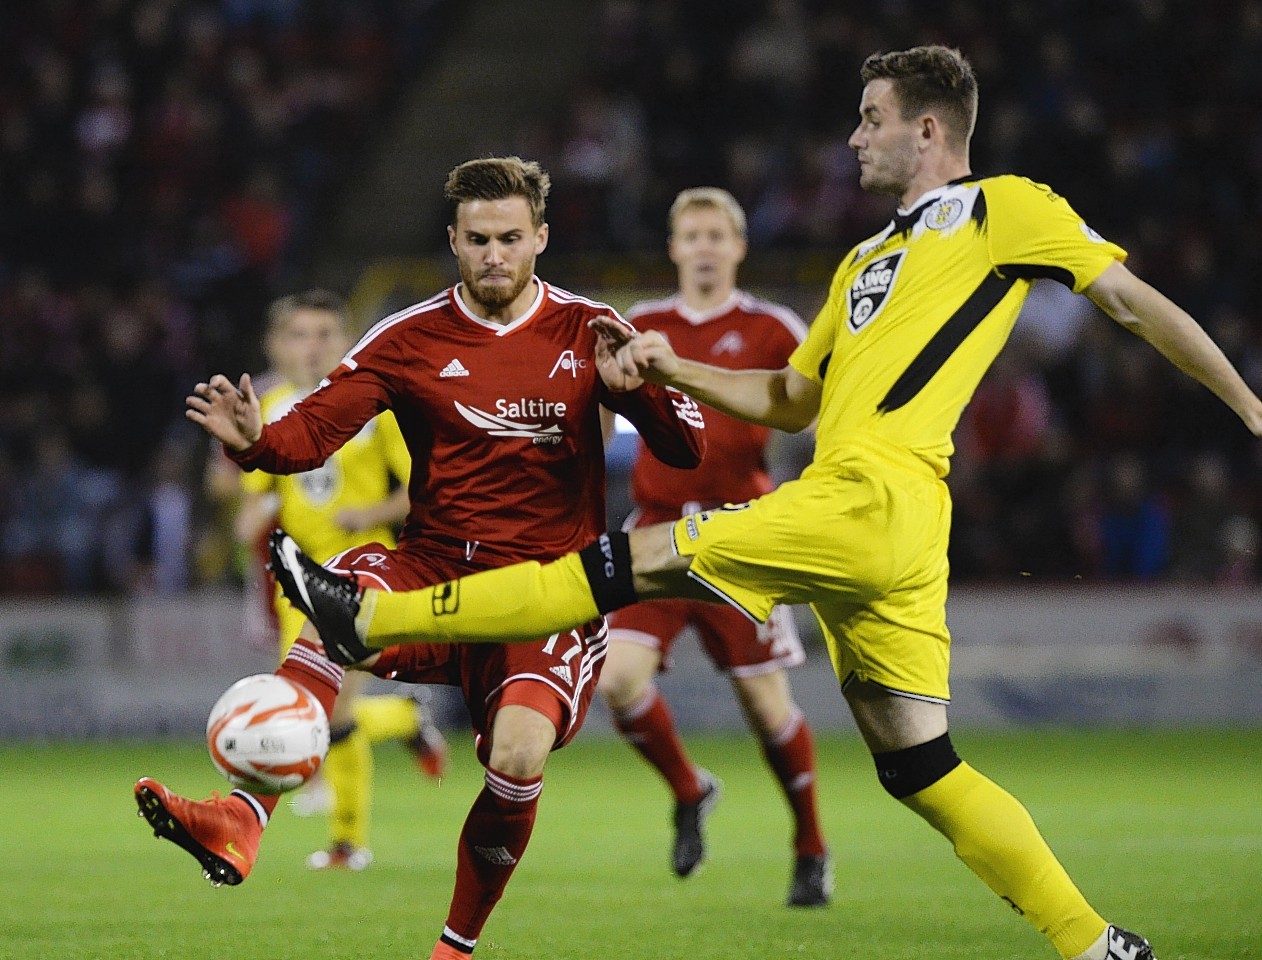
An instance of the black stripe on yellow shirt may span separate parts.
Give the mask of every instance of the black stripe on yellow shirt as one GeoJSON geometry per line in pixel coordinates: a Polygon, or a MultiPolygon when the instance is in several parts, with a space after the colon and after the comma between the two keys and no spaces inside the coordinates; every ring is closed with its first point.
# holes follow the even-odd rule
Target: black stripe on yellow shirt
{"type": "Polygon", "coordinates": [[[879,413],[889,413],[907,404],[923,389],[970,333],[993,311],[1018,280],[988,273],[976,289],[940,328],[894,383],[877,408],[879,413]]]}

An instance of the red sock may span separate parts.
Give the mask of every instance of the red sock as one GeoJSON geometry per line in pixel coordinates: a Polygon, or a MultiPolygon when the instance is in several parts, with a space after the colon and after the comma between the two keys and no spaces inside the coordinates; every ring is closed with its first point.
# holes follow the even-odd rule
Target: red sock
{"type": "Polygon", "coordinates": [[[442,940],[455,947],[471,952],[486,921],[502,894],[529,841],[535,821],[539,795],[542,789],[542,776],[527,780],[504,775],[488,767],[485,777],[486,783],[473,805],[463,827],[459,841],[455,888],[442,940]]]}
{"type": "Polygon", "coordinates": [[[826,851],[818,818],[816,803],[816,775],[813,738],[802,711],[795,707],[789,721],[772,741],[763,741],[762,747],[766,760],[780,782],[795,821],[794,847],[798,855],[819,855],[826,851]]]}
{"type": "MultiPolygon", "coordinates": [[[[328,660],[321,645],[316,641],[298,639],[291,647],[280,667],[275,671],[276,675],[300,684],[313,694],[325,710],[326,715],[332,716],[333,706],[341,686],[344,673],[342,668],[328,660]]],[[[270,815],[281,800],[279,795],[251,794],[254,800],[270,815]]]]}
{"type": "Polygon", "coordinates": [[[677,733],[669,706],[656,687],[651,684],[643,698],[624,713],[614,716],[614,725],[634,748],[663,776],[679,803],[696,803],[703,794],[693,766],[677,733]]]}

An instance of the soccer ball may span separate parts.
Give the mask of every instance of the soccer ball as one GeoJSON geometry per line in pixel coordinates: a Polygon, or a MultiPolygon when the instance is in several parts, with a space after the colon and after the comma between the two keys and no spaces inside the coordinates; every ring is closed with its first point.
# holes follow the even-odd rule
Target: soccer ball
{"type": "Polygon", "coordinates": [[[221,696],[211,711],[207,723],[207,738],[210,755],[215,767],[235,786],[253,793],[278,794],[300,787],[318,770],[329,748],[329,725],[325,711],[317,699],[304,687],[274,674],[259,674],[239,680],[221,696]]]}

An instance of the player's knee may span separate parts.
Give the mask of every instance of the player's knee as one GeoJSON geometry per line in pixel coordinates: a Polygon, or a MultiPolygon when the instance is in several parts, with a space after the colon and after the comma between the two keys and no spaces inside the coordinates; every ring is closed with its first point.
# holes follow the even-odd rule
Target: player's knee
{"type": "Polygon", "coordinates": [[[733,678],[733,685],[743,712],[748,722],[765,741],[772,741],[780,738],[802,717],[801,712],[792,699],[783,671],[774,671],[770,673],[749,677],[733,678]]]}
{"type": "Polygon", "coordinates": [[[522,779],[529,779],[542,775],[548,757],[551,751],[555,740],[554,736],[545,737],[541,735],[530,737],[499,738],[492,745],[489,760],[490,767],[503,774],[522,779]]]}
{"type": "Polygon", "coordinates": [[[903,800],[939,781],[961,763],[947,732],[936,738],[915,746],[899,750],[873,754],[879,780],[884,789],[897,799],[903,800]]]}
{"type": "Polygon", "coordinates": [[[497,711],[492,727],[489,766],[502,774],[527,779],[541,775],[548,757],[556,742],[558,731],[553,719],[533,708],[510,703],[497,711]]]}
{"type": "Polygon", "coordinates": [[[598,690],[615,715],[633,711],[649,694],[661,665],[660,650],[626,638],[612,630],[598,684],[598,690]]]}
{"type": "Polygon", "coordinates": [[[602,670],[597,689],[615,715],[624,713],[634,706],[644,695],[648,686],[648,681],[630,669],[607,663],[602,670]]]}

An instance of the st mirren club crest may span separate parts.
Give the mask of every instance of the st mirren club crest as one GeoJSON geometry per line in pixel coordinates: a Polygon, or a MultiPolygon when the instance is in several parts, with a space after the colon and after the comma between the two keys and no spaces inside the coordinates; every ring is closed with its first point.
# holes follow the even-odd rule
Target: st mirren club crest
{"type": "Polygon", "coordinates": [[[878,316],[884,307],[897,280],[898,274],[907,253],[905,248],[877,259],[865,267],[852,284],[848,292],[849,315],[846,323],[851,332],[857,333],[878,316]]]}
{"type": "Polygon", "coordinates": [[[929,229],[937,231],[947,230],[959,221],[964,211],[964,204],[958,197],[948,196],[937,201],[926,212],[923,219],[924,225],[929,229]]]}

